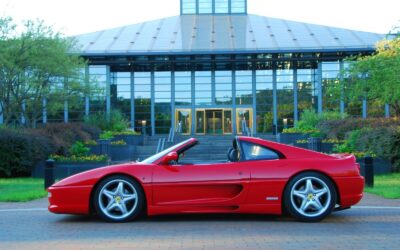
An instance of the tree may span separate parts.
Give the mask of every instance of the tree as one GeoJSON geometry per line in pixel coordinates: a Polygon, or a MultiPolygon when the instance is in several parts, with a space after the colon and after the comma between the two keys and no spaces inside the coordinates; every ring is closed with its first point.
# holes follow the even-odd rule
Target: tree
{"type": "Polygon", "coordinates": [[[376,47],[376,51],[373,55],[367,56],[358,56],[354,62],[352,57],[349,68],[343,72],[345,80],[339,85],[332,86],[329,90],[331,94],[339,98],[344,98],[345,101],[351,103],[357,102],[365,98],[367,100],[382,106],[388,103],[394,111],[396,116],[400,116],[400,36],[395,36],[397,37],[385,39],[377,43],[376,47]]]}
{"type": "Polygon", "coordinates": [[[48,114],[55,113],[63,107],[65,100],[71,108],[75,106],[83,97],[95,94],[99,90],[94,83],[89,84],[84,75],[85,61],[76,54],[69,53],[76,50],[76,42],[72,39],[63,37],[60,33],[53,31],[52,27],[47,26],[41,21],[26,21],[21,33],[17,31],[17,26],[13,23],[12,18],[0,18],[0,105],[5,124],[16,122],[24,126],[35,127],[38,120],[42,118],[42,112],[45,104],[48,114]]]}

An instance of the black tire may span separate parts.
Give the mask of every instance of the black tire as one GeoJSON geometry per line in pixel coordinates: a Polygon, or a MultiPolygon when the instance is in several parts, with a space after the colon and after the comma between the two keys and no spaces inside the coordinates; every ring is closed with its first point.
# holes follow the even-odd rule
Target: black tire
{"type": "Polygon", "coordinates": [[[141,186],[132,178],[122,175],[117,175],[104,178],[97,187],[93,197],[93,204],[98,215],[104,220],[110,222],[128,222],[133,220],[139,216],[143,211],[145,199],[144,198],[144,193],[141,186]]]}
{"type": "Polygon", "coordinates": [[[314,172],[304,172],[291,179],[285,189],[283,198],[284,208],[288,213],[299,221],[308,222],[317,222],[322,220],[332,212],[336,204],[337,198],[337,194],[334,185],[330,179],[324,175],[314,172]]]}

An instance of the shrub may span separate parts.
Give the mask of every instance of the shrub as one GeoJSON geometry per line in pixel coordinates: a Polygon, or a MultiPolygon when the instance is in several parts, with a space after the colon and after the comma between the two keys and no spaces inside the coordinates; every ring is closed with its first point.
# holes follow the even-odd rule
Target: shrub
{"type": "Polygon", "coordinates": [[[318,125],[318,129],[325,134],[330,138],[338,139],[342,140],[345,139],[347,133],[354,130],[358,130],[364,128],[369,128],[392,127],[396,127],[400,126],[400,118],[370,118],[366,119],[358,118],[352,118],[350,119],[343,119],[329,120],[323,121],[318,125]]]}
{"type": "Polygon", "coordinates": [[[114,138],[113,132],[111,131],[106,131],[102,133],[101,133],[99,137],[99,139],[104,140],[109,140],[113,138],[114,138]]]}
{"type": "Polygon", "coordinates": [[[85,123],[99,128],[104,131],[123,131],[127,129],[129,125],[129,122],[119,110],[112,110],[110,113],[109,118],[105,112],[101,112],[93,114],[92,114],[85,118],[85,123]]]}
{"type": "Polygon", "coordinates": [[[108,161],[108,159],[107,155],[97,155],[79,156],[74,155],[70,156],[55,155],[51,155],[50,158],[51,158],[57,162],[72,162],[76,163],[81,162],[103,162],[108,161]]]}
{"type": "Polygon", "coordinates": [[[389,160],[398,168],[400,165],[400,127],[387,127],[371,128],[367,127],[359,130],[355,130],[350,132],[346,135],[347,140],[342,144],[335,147],[335,151],[337,152],[361,154],[377,157],[389,160]]]}
{"type": "Polygon", "coordinates": [[[81,156],[85,156],[89,153],[90,149],[84,145],[85,144],[77,140],[71,147],[69,151],[69,152],[71,155],[80,157],[81,156]]]}
{"type": "Polygon", "coordinates": [[[283,133],[307,133],[314,134],[311,136],[316,137],[322,137],[326,134],[324,132],[320,131],[318,127],[321,122],[326,121],[333,120],[342,119],[348,116],[344,114],[340,114],[339,112],[327,111],[320,114],[316,113],[315,110],[309,110],[304,110],[304,111],[301,116],[301,120],[297,122],[297,123],[294,128],[285,129],[284,128],[283,133]]]}
{"type": "Polygon", "coordinates": [[[120,131],[112,131],[113,136],[126,135],[139,135],[141,134],[133,130],[127,129],[128,130],[120,131]]]}
{"type": "Polygon", "coordinates": [[[97,141],[93,140],[86,140],[84,143],[85,146],[94,146],[98,145],[97,141]]]}
{"type": "Polygon", "coordinates": [[[55,148],[51,138],[44,136],[40,136],[30,133],[27,131],[11,129],[0,129],[0,177],[14,177],[29,176],[31,173],[31,169],[40,161],[46,159],[49,155],[55,151],[55,148]]]}
{"type": "Polygon", "coordinates": [[[65,155],[68,153],[70,147],[77,141],[87,141],[92,139],[97,138],[101,131],[97,128],[83,123],[67,123],[69,124],[61,123],[56,123],[52,124],[48,124],[42,128],[38,129],[31,129],[27,130],[31,134],[36,134],[34,135],[49,137],[53,142],[55,150],[58,154],[65,155]]]}
{"type": "Polygon", "coordinates": [[[128,144],[123,140],[118,140],[120,141],[115,141],[111,142],[111,145],[120,146],[124,146],[128,144]]]}

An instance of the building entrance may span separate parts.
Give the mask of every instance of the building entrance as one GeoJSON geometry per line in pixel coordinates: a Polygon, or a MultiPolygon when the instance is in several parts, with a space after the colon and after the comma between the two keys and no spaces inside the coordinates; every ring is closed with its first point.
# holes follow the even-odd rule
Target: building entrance
{"type": "Polygon", "coordinates": [[[237,134],[242,134],[243,130],[243,126],[251,128],[252,126],[252,108],[240,108],[236,109],[236,121],[233,120],[233,113],[232,109],[228,108],[201,108],[199,109],[195,109],[194,118],[194,124],[192,124],[192,114],[191,109],[176,109],[175,124],[175,129],[178,133],[189,135],[191,131],[192,126],[194,126],[194,133],[201,135],[221,135],[232,134],[233,126],[236,126],[237,130],[237,134]]]}
{"type": "Polygon", "coordinates": [[[196,134],[206,134],[215,135],[232,134],[232,109],[196,109],[196,131],[195,129],[196,134]]]}

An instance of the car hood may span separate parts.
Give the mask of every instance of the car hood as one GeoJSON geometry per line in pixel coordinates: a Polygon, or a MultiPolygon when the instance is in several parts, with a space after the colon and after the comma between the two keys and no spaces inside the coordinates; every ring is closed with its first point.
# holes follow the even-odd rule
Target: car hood
{"type": "Polygon", "coordinates": [[[130,162],[128,163],[118,164],[106,166],[86,171],[73,175],[61,180],[51,186],[57,187],[64,186],[83,186],[94,185],[97,181],[105,176],[116,174],[122,174],[133,173],[132,169],[149,169],[149,173],[152,165],[139,162],[130,162]]]}

